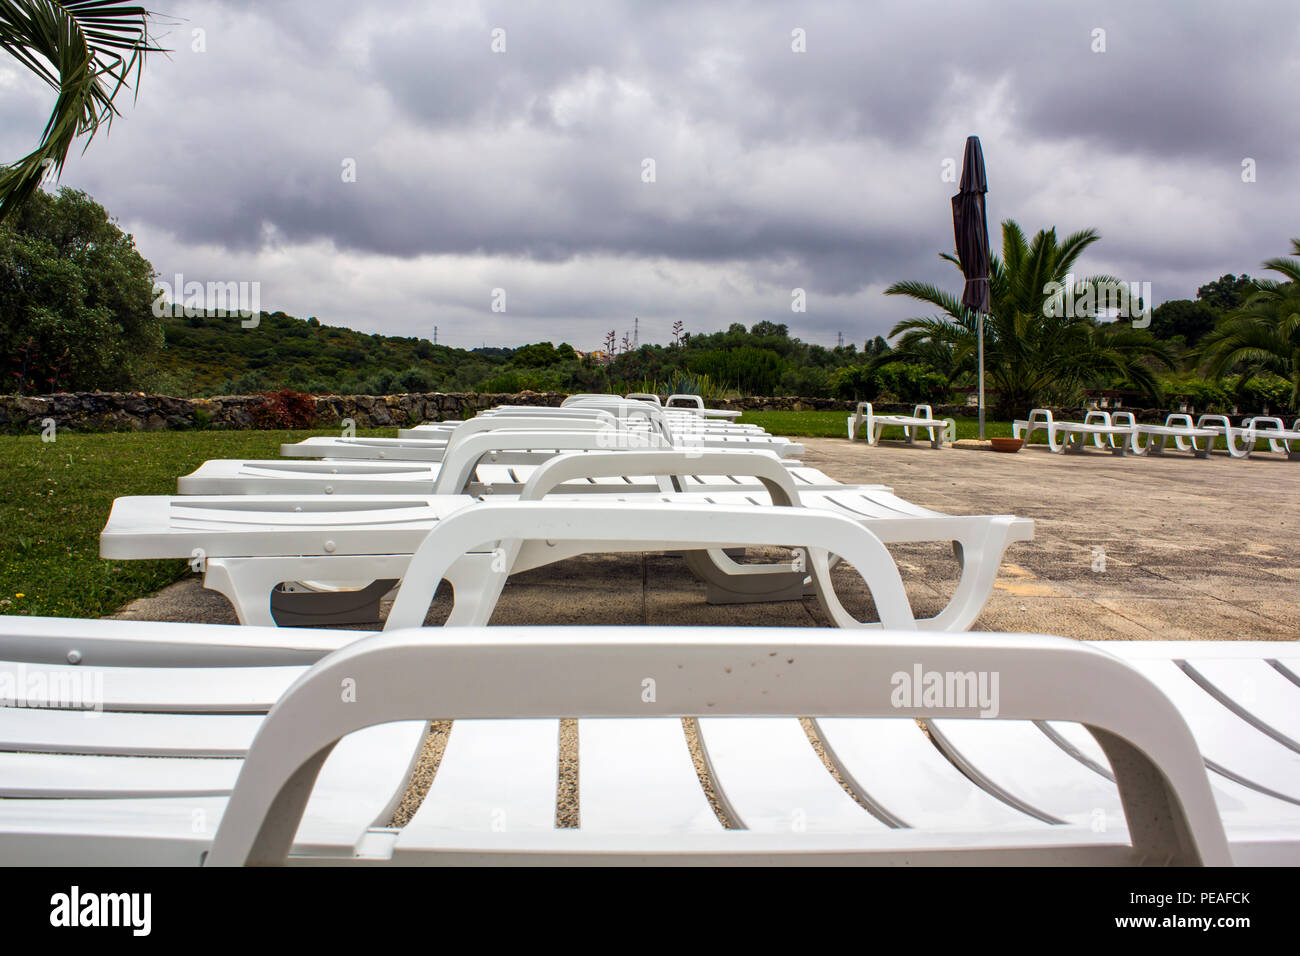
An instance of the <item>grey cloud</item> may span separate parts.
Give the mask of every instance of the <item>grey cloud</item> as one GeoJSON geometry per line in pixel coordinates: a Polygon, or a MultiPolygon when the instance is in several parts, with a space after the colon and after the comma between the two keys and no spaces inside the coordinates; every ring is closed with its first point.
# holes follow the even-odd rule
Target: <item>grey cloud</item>
{"type": "MultiPolygon", "coordinates": [[[[518,262],[557,266],[585,256],[604,256],[617,271],[660,259],[724,270],[778,302],[780,290],[804,286],[822,307],[790,322],[825,337],[852,320],[874,335],[912,309],[905,301],[877,296],[866,317],[850,297],[903,278],[952,282],[937,253],[951,246],[946,185],[938,181],[939,161],[959,154],[966,131],[984,133],[994,215],[1018,218],[1027,229],[1099,227],[1098,257],[1138,276],[1158,273],[1189,287],[1282,250],[1297,192],[1291,174],[1300,130],[1290,104],[1297,68],[1297,10],[1264,3],[1216,4],[1174,0],[1138,6],[1107,0],[1080,8],[1033,2],[958,7],[929,0],[796,6],[731,2],[440,5],[241,1],[179,4],[172,59],[156,59],[110,139],[70,162],[65,181],[88,189],[118,216],[174,237],[175,247],[144,251],[161,262],[210,245],[233,259],[328,240],[342,265],[365,256],[404,262],[426,255],[496,256],[507,273],[518,262]],[[1178,169],[1177,189],[1197,203],[1162,230],[1132,231],[1132,215],[1178,169]],[[1106,160],[1132,160],[1101,182],[1069,193],[1059,184],[1106,160]],[[962,121],[997,92],[1006,108],[982,131],[962,121]],[[1237,164],[1245,154],[1260,159],[1260,182],[1242,188],[1237,164]],[[208,54],[188,52],[189,29],[208,29],[208,54]],[[1028,154],[1046,146],[1073,168],[1051,168],[1028,154]],[[649,155],[659,164],[656,184],[641,184],[638,164],[649,155]],[[339,166],[346,156],[358,161],[358,182],[342,183],[339,166]],[[1090,53],[1090,30],[1107,28],[1108,52],[1090,53]],[[508,53],[492,54],[489,30],[506,29],[508,53]],[[806,29],[808,53],[791,53],[790,30],[806,29]],[[1217,226],[1188,233],[1196,219],[1217,226]],[[1086,207],[1064,197],[1089,194],[1086,207]]],[[[597,292],[557,280],[544,299],[547,314],[575,329],[619,307],[617,285],[597,292]]],[[[25,152],[18,128],[39,100],[0,101],[0,147],[25,152]]],[[[442,303],[411,291],[406,301],[421,314],[459,307],[451,289],[442,303]]],[[[396,322],[389,309],[337,319],[378,328],[396,322]]],[[[725,325],[720,305],[701,291],[696,312],[725,325]]]]}

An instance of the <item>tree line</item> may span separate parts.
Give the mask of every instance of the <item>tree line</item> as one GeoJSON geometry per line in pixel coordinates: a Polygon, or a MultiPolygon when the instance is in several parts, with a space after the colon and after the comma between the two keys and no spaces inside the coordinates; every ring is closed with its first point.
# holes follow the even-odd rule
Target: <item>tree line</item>
{"type": "MultiPolygon", "coordinates": [[[[897,282],[886,291],[928,306],[929,313],[903,320],[885,337],[829,348],[799,340],[785,324],[763,321],[710,333],[675,326],[672,342],[586,353],[568,343],[537,342],[514,348],[456,349],[421,338],[368,334],[278,312],[262,312],[253,324],[232,316],[153,314],[153,268],[100,206],[84,193],[66,188],[54,195],[38,190],[0,226],[0,346],[10,365],[0,390],[32,394],[59,390],[132,389],[185,396],[258,393],[286,389],[315,393],[385,394],[424,391],[643,391],[696,393],[707,397],[788,395],[940,403],[968,394],[976,380],[976,320],[960,303],[960,273],[950,289],[913,281],[897,282]]],[[[1300,239],[1288,255],[1263,263],[1277,278],[1225,275],[1200,287],[1194,300],[1171,300],[1149,311],[1147,328],[1136,313],[1105,321],[1093,305],[1121,283],[1109,276],[1074,277],[1079,256],[1100,238],[1090,229],[1059,239],[1051,228],[1029,237],[1015,221],[1004,222],[1002,254],[992,259],[990,312],[984,326],[987,386],[996,415],[1017,415],[1037,404],[1078,405],[1086,394],[1114,389],[1156,404],[1183,399],[1202,409],[1235,405],[1251,410],[1296,408],[1300,382],[1300,239]]]]}

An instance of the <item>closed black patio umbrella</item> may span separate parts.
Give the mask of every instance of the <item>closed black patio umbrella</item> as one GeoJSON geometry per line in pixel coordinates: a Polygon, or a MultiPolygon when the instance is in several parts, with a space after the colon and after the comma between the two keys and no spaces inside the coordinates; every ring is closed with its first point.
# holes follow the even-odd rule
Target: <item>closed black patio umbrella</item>
{"type": "Polygon", "coordinates": [[[990,292],[989,285],[990,259],[985,200],[987,185],[985,166],[979,137],[971,135],[967,138],[959,191],[952,199],[955,246],[966,281],[961,304],[977,313],[979,438],[983,440],[985,432],[985,406],[983,340],[983,321],[990,308],[990,292]]]}

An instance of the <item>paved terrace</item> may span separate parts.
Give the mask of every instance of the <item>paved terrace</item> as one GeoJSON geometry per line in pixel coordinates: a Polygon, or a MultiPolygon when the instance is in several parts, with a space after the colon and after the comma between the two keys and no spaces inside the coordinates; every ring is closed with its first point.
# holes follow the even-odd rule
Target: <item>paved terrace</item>
{"type": "MultiPolygon", "coordinates": [[[[835,439],[805,439],[805,461],[843,482],[884,483],[917,505],[952,513],[1010,513],[1036,520],[1036,540],[1014,545],[1006,553],[994,595],[976,625],[981,630],[1042,632],[1089,639],[1297,639],[1300,625],[1300,464],[1262,455],[1243,462],[1218,455],[1207,462],[1179,454],[1158,458],[1117,458],[1102,452],[1060,457],[1034,446],[1012,456],[977,450],[893,444],[877,448],[835,439]]],[[[704,602],[703,588],[675,558],[659,555],[615,555],[578,559],[519,575],[508,584],[492,624],[813,625],[825,623],[814,597],[801,602],[711,607],[704,602]]],[[[956,562],[947,546],[892,547],[918,615],[937,612],[956,580],[956,562]]],[[[126,608],[120,616],[140,619],[236,623],[228,602],[190,578],[126,608]]],[[[861,585],[845,573],[836,585],[848,609],[862,616],[870,609],[861,585]]],[[[438,598],[429,620],[445,617],[446,600],[438,598]]]]}

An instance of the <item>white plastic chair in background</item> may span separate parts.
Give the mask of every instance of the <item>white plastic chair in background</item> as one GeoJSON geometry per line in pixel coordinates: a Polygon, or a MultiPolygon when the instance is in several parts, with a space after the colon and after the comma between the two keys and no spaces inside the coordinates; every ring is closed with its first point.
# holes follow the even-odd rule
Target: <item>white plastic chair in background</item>
{"type": "Polygon", "coordinates": [[[911,416],[895,415],[881,415],[874,413],[871,402],[859,402],[854,414],[847,419],[848,437],[852,442],[862,428],[868,445],[877,445],[885,427],[902,427],[906,444],[914,444],[921,430],[927,431],[932,448],[942,448],[945,441],[951,442],[956,439],[954,419],[934,419],[931,405],[916,405],[911,416]]]}

